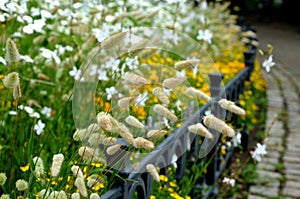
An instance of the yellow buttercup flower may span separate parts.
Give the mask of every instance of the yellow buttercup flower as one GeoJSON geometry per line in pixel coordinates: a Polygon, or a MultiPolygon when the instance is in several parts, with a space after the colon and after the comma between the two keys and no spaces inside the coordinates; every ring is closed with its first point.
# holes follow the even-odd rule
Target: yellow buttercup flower
{"type": "Polygon", "coordinates": [[[19,168],[24,172],[28,171],[30,166],[30,163],[28,163],[28,164],[22,167],[19,168]]]}

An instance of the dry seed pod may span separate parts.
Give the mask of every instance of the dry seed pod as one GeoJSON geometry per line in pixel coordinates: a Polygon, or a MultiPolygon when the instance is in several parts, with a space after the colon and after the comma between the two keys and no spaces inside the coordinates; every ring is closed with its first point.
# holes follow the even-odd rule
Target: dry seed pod
{"type": "Polygon", "coordinates": [[[198,99],[205,100],[205,101],[209,101],[211,100],[210,96],[207,95],[201,91],[196,89],[192,87],[188,87],[190,88],[187,88],[186,92],[187,94],[192,96],[198,99]]]}
{"type": "Polygon", "coordinates": [[[127,97],[120,99],[118,102],[118,104],[120,108],[128,108],[131,104],[132,103],[134,102],[135,98],[136,97],[127,97]]]}
{"type": "Polygon", "coordinates": [[[159,104],[155,104],[153,108],[154,112],[155,112],[160,115],[167,118],[168,119],[172,121],[177,122],[178,120],[177,116],[168,109],[159,104]]]}
{"type": "Polygon", "coordinates": [[[218,104],[219,102],[219,104],[222,108],[232,112],[239,115],[245,115],[246,113],[247,112],[243,109],[235,105],[235,103],[231,101],[224,99],[220,99],[222,100],[219,100],[218,104]]]}
{"type": "Polygon", "coordinates": [[[200,123],[199,123],[192,125],[188,126],[188,130],[193,133],[198,134],[200,135],[208,138],[211,139],[213,138],[212,134],[200,123]]]}
{"type": "Polygon", "coordinates": [[[152,92],[153,94],[154,95],[163,103],[167,105],[170,103],[169,99],[165,92],[164,92],[162,88],[158,87],[157,87],[155,88],[154,88],[152,92]]]}
{"type": "Polygon", "coordinates": [[[198,59],[195,59],[191,60],[186,60],[180,61],[175,63],[175,69],[181,70],[182,69],[189,68],[193,68],[194,66],[199,64],[200,62],[200,60],[198,59]]]}
{"type": "Polygon", "coordinates": [[[209,115],[204,117],[204,123],[207,127],[215,130],[221,133],[222,133],[227,136],[232,137],[235,135],[235,131],[230,127],[223,121],[216,117],[212,115],[209,115]]]}
{"type": "Polygon", "coordinates": [[[112,155],[116,153],[117,151],[121,149],[121,145],[119,144],[114,144],[116,145],[109,146],[106,151],[108,155],[112,155]]]}
{"type": "Polygon", "coordinates": [[[137,75],[133,73],[127,73],[124,78],[124,82],[127,84],[132,85],[144,85],[148,83],[148,80],[143,77],[139,75],[137,75]]]}
{"type": "Polygon", "coordinates": [[[133,144],[135,148],[141,148],[148,149],[146,150],[152,149],[154,148],[154,144],[150,141],[146,139],[141,137],[137,137],[136,139],[135,137],[133,144]]]}
{"type": "Polygon", "coordinates": [[[169,78],[164,80],[163,82],[163,86],[168,89],[173,89],[178,86],[182,84],[187,78],[185,77],[172,77],[174,78],[169,78]]]}
{"type": "Polygon", "coordinates": [[[147,164],[146,166],[146,170],[150,173],[155,181],[160,182],[160,178],[158,173],[154,165],[152,164],[147,164]]]}
{"type": "Polygon", "coordinates": [[[168,133],[168,131],[164,130],[150,130],[147,134],[147,138],[152,138],[153,139],[161,137],[168,133]]]}
{"type": "Polygon", "coordinates": [[[127,33],[128,32],[119,32],[121,33],[117,33],[108,38],[101,42],[101,44],[100,44],[102,48],[107,49],[111,48],[117,45],[122,43],[124,40],[127,33]]]}
{"type": "Polygon", "coordinates": [[[133,116],[128,116],[125,120],[126,123],[132,126],[137,128],[144,129],[145,127],[138,119],[133,116]]]}

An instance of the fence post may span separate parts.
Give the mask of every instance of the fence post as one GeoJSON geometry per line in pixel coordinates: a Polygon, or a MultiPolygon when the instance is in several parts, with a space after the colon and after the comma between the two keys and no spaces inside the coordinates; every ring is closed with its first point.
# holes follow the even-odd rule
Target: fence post
{"type": "Polygon", "coordinates": [[[249,68],[249,72],[248,73],[247,78],[248,82],[250,80],[250,76],[252,72],[254,67],[254,63],[256,51],[254,50],[249,50],[245,52],[244,53],[244,62],[246,67],[249,68]]]}
{"type": "MultiPolygon", "coordinates": [[[[224,75],[220,73],[210,73],[209,76],[211,82],[210,91],[212,99],[211,102],[211,112],[214,116],[219,117],[223,116],[222,115],[222,110],[218,103],[219,100],[224,93],[221,84],[224,75]]],[[[217,175],[218,165],[218,158],[217,149],[218,141],[213,148],[209,153],[207,156],[207,160],[211,160],[211,161],[207,168],[207,172],[205,175],[206,183],[208,186],[212,186],[215,184],[217,175]]],[[[215,196],[217,195],[218,191],[218,190],[215,186],[211,192],[210,197],[215,196]]]]}

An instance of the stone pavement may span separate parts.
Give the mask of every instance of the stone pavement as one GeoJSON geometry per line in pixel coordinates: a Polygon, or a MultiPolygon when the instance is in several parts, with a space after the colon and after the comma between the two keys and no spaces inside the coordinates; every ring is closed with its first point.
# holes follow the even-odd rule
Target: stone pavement
{"type": "Polygon", "coordinates": [[[267,128],[274,121],[275,121],[270,131],[270,134],[266,143],[268,153],[257,166],[256,171],[259,175],[256,185],[250,187],[248,199],[300,199],[300,35],[297,29],[288,25],[282,24],[254,24],[257,29],[257,33],[260,44],[260,48],[264,48],[268,42],[274,46],[273,57],[276,64],[270,73],[263,74],[268,83],[267,94],[268,103],[267,120],[267,128]],[[275,113],[279,116],[273,121],[275,113]]]}

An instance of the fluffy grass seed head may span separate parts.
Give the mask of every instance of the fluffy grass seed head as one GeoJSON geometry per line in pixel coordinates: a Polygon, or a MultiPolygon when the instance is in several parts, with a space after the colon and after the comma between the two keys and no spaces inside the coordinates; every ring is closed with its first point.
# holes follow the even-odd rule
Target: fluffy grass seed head
{"type": "Polygon", "coordinates": [[[5,50],[6,50],[5,58],[8,63],[17,62],[20,60],[20,55],[15,43],[14,42],[11,38],[8,38],[6,42],[5,50]]]}
{"type": "Polygon", "coordinates": [[[190,88],[187,88],[186,92],[187,94],[192,96],[196,98],[201,100],[210,101],[211,99],[211,97],[207,95],[203,92],[192,87],[188,87],[190,88]]]}
{"type": "Polygon", "coordinates": [[[178,121],[178,119],[176,115],[168,109],[163,106],[159,104],[155,104],[153,108],[154,112],[164,117],[165,117],[170,120],[176,122],[178,121]]]}
{"type": "Polygon", "coordinates": [[[129,115],[125,120],[125,122],[131,126],[141,129],[144,129],[145,127],[138,119],[133,116],[129,115]]]}
{"type": "Polygon", "coordinates": [[[7,178],[6,174],[2,172],[1,174],[0,172],[0,186],[3,186],[5,183],[7,179],[7,178]]]}
{"type": "Polygon", "coordinates": [[[95,147],[99,145],[100,144],[106,145],[110,145],[114,144],[117,140],[116,138],[112,137],[106,137],[105,134],[99,133],[94,133],[90,135],[88,141],[90,145],[91,143],[91,146],[95,147]]]}
{"type": "Polygon", "coordinates": [[[14,99],[16,99],[21,98],[22,94],[21,93],[21,89],[20,85],[17,85],[17,86],[13,88],[13,95],[14,99]]]}
{"type": "Polygon", "coordinates": [[[66,194],[62,189],[61,191],[59,191],[57,199],[68,199],[67,195],[66,194]]]}
{"type": "Polygon", "coordinates": [[[72,193],[71,198],[72,199],[80,199],[80,193],[72,193]]]}
{"type": "Polygon", "coordinates": [[[98,132],[101,130],[99,125],[97,123],[93,123],[89,125],[87,129],[87,133],[89,134],[93,133],[98,132]]]}
{"type": "Polygon", "coordinates": [[[16,181],[16,187],[18,191],[24,191],[28,189],[28,182],[23,179],[20,179],[16,181]]]}
{"type": "Polygon", "coordinates": [[[1,199],[10,199],[10,194],[2,194],[0,198],[1,199]]]}
{"type": "Polygon", "coordinates": [[[49,198],[51,190],[49,189],[42,189],[39,193],[39,198],[49,198]]]}
{"type": "Polygon", "coordinates": [[[146,139],[141,137],[136,137],[138,138],[135,138],[133,143],[134,147],[140,149],[138,148],[143,148],[147,150],[153,149],[155,147],[153,142],[150,141],[146,139]]]}
{"type": "Polygon", "coordinates": [[[73,135],[73,140],[76,141],[84,141],[82,140],[86,139],[87,135],[87,130],[85,129],[76,129],[76,130],[73,135]]]}
{"type": "Polygon", "coordinates": [[[213,138],[212,134],[208,131],[209,130],[205,128],[201,123],[199,123],[192,125],[188,126],[188,130],[193,133],[198,134],[200,135],[208,138],[211,139],[213,138]]]}
{"type": "Polygon", "coordinates": [[[160,182],[160,178],[158,173],[154,165],[152,164],[147,164],[146,166],[146,170],[150,173],[155,181],[160,182]]]}
{"type": "Polygon", "coordinates": [[[97,116],[97,120],[100,127],[107,131],[111,130],[113,126],[113,124],[112,124],[109,116],[103,112],[100,112],[97,116]]]}
{"type": "Polygon", "coordinates": [[[148,138],[149,138],[153,139],[161,137],[167,134],[169,132],[165,130],[150,130],[149,132],[148,130],[147,137],[148,138]]]}
{"type": "Polygon", "coordinates": [[[128,52],[131,56],[135,56],[136,54],[140,52],[146,47],[148,40],[146,39],[143,40],[137,43],[132,45],[128,50],[128,52]]]}
{"type": "Polygon", "coordinates": [[[39,156],[38,158],[37,156],[33,158],[33,163],[35,164],[35,168],[34,173],[37,177],[39,177],[43,176],[45,172],[44,167],[43,161],[39,156]]]}
{"type": "Polygon", "coordinates": [[[109,155],[113,155],[114,154],[121,149],[121,145],[119,144],[114,144],[116,145],[109,146],[106,150],[107,154],[109,155]]]}
{"type": "Polygon", "coordinates": [[[168,97],[165,92],[164,92],[162,88],[158,87],[154,88],[152,91],[153,95],[154,95],[163,103],[167,105],[171,102],[170,101],[168,97]]]}
{"type": "Polygon", "coordinates": [[[87,184],[90,188],[99,186],[102,182],[102,184],[105,182],[103,178],[97,174],[91,174],[93,175],[89,176],[87,184]]]}
{"type": "Polygon", "coordinates": [[[192,68],[196,65],[197,65],[197,67],[200,62],[200,60],[198,59],[195,59],[191,60],[186,60],[180,61],[175,63],[175,69],[179,70],[188,68],[192,68]]]}
{"type": "Polygon", "coordinates": [[[79,166],[75,165],[74,164],[71,168],[71,170],[73,174],[76,178],[82,178],[84,182],[84,176],[82,171],[79,166]]]}
{"type": "Polygon", "coordinates": [[[247,112],[243,109],[235,105],[235,103],[231,101],[224,99],[222,99],[218,101],[219,104],[222,108],[232,112],[239,115],[245,115],[246,113],[247,112]]]}
{"type": "Polygon", "coordinates": [[[173,89],[178,86],[182,84],[187,78],[188,77],[172,77],[174,78],[169,78],[164,80],[163,82],[163,86],[168,89],[173,89]]]}
{"type": "Polygon", "coordinates": [[[100,199],[100,197],[97,193],[93,193],[90,195],[90,199],[100,199]]]}
{"type": "Polygon", "coordinates": [[[76,178],[75,183],[74,183],[77,188],[82,196],[85,197],[89,196],[88,195],[86,187],[84,181],[80,178],[76,178]]]}
{"type": "Polygon", "coordinates": [[[11,89],[13,89],[17,87],[18,86],[20,86],[20,82],[19,73],[15,72],[12,72],[10,73],[4,77],[4,79],[2,80],[5,87],[11,89]]]}
{"type": "Polygon", "coordinates": [[[133,73],[126,73],[124,79],[124,83],[130,85],[134,85],[138,86],[148,84],[148,80],[141,76],[133,73]]]}
{"type": "Polygon", "coordinates": [[[117,127],[113,128],[110,132],[118,134],[124,139],[130,143],[131,145],[134,141],[134,138],[132,134],[131,134],[129,129],[123,124],[122,123],[118,123],[117,127]]]}
{"type": "Polygon", "coordinates": [[[127,32],[121,32],[117,33],[108,38],[101,42],[101,47],[105,49],[109,49],[117,45],[121,44],[124,40],[126,36],[127,32]]]}
{"type": "Polygon", "coordinates": [[[209,116],[204,116],[204,123],[207,127],[215,130],[219,132],[224,134],[226,136],[233,137],[235,135],[235,131],[230,127],[223,121],[216,117],[212,115],[207,115],[209,116]]]}
{"type": "Polygon", "coordinates": [[[59,173],[64,159],[64,155],[62,154],[55,154],[53,157],[53,159],[51,169],[51,176],[56,177],[59,173]]]}
{"type": "Polygon", "coordinates": [[[142,59],[147,59],[153,56],[158,50],[158,48],[148,48],[144,50],[143,50],[139,53],[139,57],[142,59]]]}
{"type": "Polygon", "coordinates": [[[120,108],[127,108],[134,102],[135,98],[136,97],[125,97],[123,98],[118,100],[118,104],[120,108]]]}

